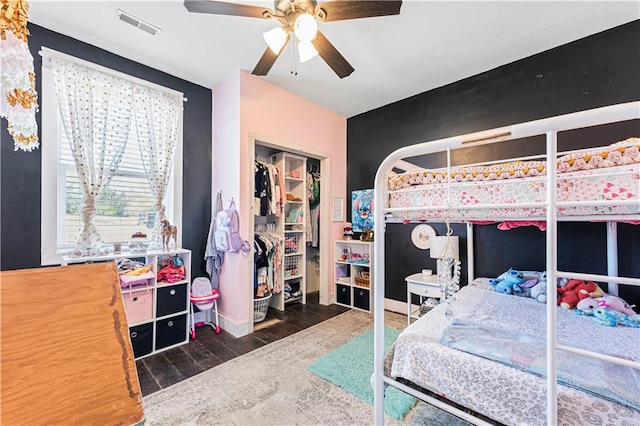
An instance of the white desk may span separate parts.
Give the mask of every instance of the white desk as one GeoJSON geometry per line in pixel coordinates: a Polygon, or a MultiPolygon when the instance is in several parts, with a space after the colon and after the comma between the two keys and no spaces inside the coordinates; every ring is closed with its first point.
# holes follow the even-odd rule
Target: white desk
{"type": "Polygon", "coordinates": [[[413,274],[405,278],[407,285],[407,321],[410,325],[412,317],[414,319],[419,318],[420,306],[416,309],[412,311],[411,295],[415,294],[420,296],[420,304],[422,303],[423,299],[431,297],[439,299],[442,296],[438,282],[437,275],[424,276],[421,272],[419,273],[413,274]]]}

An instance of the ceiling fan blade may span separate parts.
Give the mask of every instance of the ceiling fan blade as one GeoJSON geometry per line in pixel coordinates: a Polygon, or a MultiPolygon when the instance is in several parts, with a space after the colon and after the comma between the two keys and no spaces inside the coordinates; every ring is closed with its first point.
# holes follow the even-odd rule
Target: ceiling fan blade
{"type": "Polygon", "coordinates": [[[185,8],[190,12],[238,16],[260,18],[265,18],[273,15],[273,11],[268,8],[243,4],[224,2],[226,1],[198,0],[185,0],[184,3],[185,8]]]}
{"type": "Polygon", "coordinates": [[[334,71],[341,79],[348,76],[355,70],[329,41],[319,30],[316,36],[311,42],[321,57],[334,71]]]}
{"type": "Polygon", "coordinates": [[[326,16],[322,19],[322,13],[320,16],[323,21],[328,22],[353,19],[373,17],[381,16],[398,15],[402,4],[401,0],[396,1],[356,0],[352,1],[342,0],[323,3],[317,6],[317,10],[322,10],[326,16]]]}
{"type": "Polygon", "coordinates": [[[270,70],[279,56],[279,54],[283,51],[290,39],[290,36],[287,34],[286,40],[282,48],[278,54],[273,53],[270,47],[267,47],[261,58],[256,65],[252,73],[252,74],[260,76],[268,75],[267,74],[270,70]]]}

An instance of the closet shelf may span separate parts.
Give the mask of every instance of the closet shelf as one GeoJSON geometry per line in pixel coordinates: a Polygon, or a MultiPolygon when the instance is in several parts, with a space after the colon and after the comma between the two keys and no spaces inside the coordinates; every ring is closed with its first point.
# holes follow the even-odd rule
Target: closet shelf
{"type": "Polygon", "coordinates": [[[298,274],[300,275],[290,276],[285,276],[284,278],[286,281],[290,280],[303,278],[303,275],[298,274]]]}
{"type": "MultiPolygon", "coordinates": [[[[256,215],[254,223],[255,238],[259,240],[262,233],[270,234],[277,245],[278,256],[275,256],[275,250],[271,251],[267,248],[267,259],[261,258],[255,264],[258,286],[268,285],[272,291],[272,295],[268,302],[269,307],[283,312],[290,302],[306,303],[306,236],[305,209],[308,198],[306,185],[307,171],[306,157],[286,152],[273,153],[273,148],[256,146],[256,160],[260,161],[270,174],[275,172],[281,176],[280,180],[270,178],[268,182],[283,183],[283,187],[272,188],[273,193],[280,195],[283,199],[282,204],[274,206],[279,214],[267,219],[256,215]],[[267,278],[271,267],[272,276],[279,281],[270,283],[267,278]],[[294,288],[293,293],[286,290],[294,288]],[[266,222],[269,226],[259,225],[266,222]]],[[[254,323],[256,310],[254,298],[254,323]]],[[[268,208],[266,212],[272,212],[274,208],[268,208]]]]}

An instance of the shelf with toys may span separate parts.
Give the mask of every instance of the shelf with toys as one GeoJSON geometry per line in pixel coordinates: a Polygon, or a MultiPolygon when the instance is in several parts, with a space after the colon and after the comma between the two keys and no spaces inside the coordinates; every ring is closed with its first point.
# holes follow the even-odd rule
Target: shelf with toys
{"type": "Polygon", "coordinates": [[[63,257],[63,265],[105,261],[114,261],[118,267],[119,281],[135,358],[137,359],[185,344],[189,342],[188,323],[188,316],[191,273],[191,251],[183,248],[167,251],[126,252],[96,257],[63,257]]]}
{"type": "Polygon", "coordinates": [[[371,264],[373,257],[373,244],[369,241],[363,241],[346,239],[334,241],[334,280],[336,299],[335,303],[341,305],[368,312],[371,312],[373,300],[373,295],[370,284],[373,277],[373,269],[371,264]]]}

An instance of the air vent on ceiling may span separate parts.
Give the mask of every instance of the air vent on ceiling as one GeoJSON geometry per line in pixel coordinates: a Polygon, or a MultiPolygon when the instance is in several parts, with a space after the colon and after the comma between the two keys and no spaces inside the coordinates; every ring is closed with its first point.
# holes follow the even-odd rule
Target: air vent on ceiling
{"type": "Polygon", "coordinates": [[[148,23],[125,12],[119,9],[118,8],[117,15],[118,19],[144,31],[152,35],[156,35],[160,32],[160,28],[148,23]]]}

